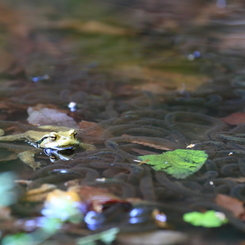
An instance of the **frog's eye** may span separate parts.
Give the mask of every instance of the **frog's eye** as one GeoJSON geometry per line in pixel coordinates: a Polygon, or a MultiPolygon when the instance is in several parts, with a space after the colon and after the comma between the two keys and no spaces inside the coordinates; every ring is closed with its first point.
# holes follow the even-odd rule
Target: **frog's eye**
{"type": "Polygon", "coordinates": [[[77,132],[73,129],[69,131],[69,136],[72,136],[73,134],[74,138],[77,134],[77,132]]]}
{"type": "Polygon", "coordinates": [[[57,135],[55,133],[51,133],[49,134],[49,138],[51,141],[55,141],[57,139],[57,135]]]}

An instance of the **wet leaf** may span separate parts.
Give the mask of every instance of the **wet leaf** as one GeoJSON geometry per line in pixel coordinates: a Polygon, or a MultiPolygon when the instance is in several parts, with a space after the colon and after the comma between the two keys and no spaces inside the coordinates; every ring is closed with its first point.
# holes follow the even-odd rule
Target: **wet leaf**
{"type": "MultiPolygon", "coordinates": [[[[133,64],[127,65],[123,64],[118,66],[113,72],[118,76],[122,76],[131,79],[137,79],[140,81],[145,81],[140,84],[138,83],[132,87],[137,91],[149,91],[155,94],[164,93],[168,90],[172,90],[174,89],[179,90],[183,89],[183,84],[185,84],[187,90],[195,90],[196,87],[206,81],[208,77],[198,74],[196,74],[191,67],[191,63],[189,66],[186,62],[186,60],[183,60],[182,66],[185,67],[183,70],[178,70],[177,62],[172,64],[168,67],[152,67],[144,67],[136,65],[131,65],[133,64]],[[191,74],[183,74],[186,73],[191,71],[189,70],[193,70],[191,74]],[[170,71],[174,68],[174,72],[170,71]],[[188,68],[186,68],[187,64],[188,68]]],[[[152,64],[149,65],[152,66],[152,64]]]]}
{"type": "Polygon", "coordinates": [[[221,194],[217,194],[215,201],[219,206],[223,207],[232,212],[235,217],[240,219],[244,221],[245,219],[245,212],[244,203],[236,198],[221,194]]]}
{"type": "Polygon", "coordinates": [[[48,194],[55,189],[56,189],[56,185],[50,184],[43,184],[38,188],[32,189],[27,191],[23,197],[22,196],[21,201],[35,202],[39,202],[44,201],[48,194]]]}
{"type": "Polygon", "coordinates": [[[106,130],[103,128],[98,124],[94,122],[91,122],[83,120],[83,121],[80,122],[79,125],[80,128],[83,129],[83,134],[85,134],[89,136],[98,137],[100,137],[106,130]]]}
{"type": "Polygon", "coordinates": [[[0,207],[4,206],[8,206],[16,202],[18,194],[17,195],[16,185],[14,181],[16,177],[16,175],[12,172],[4,172],[0,174],[0,196],[5,198],[1,198],[0,201],[0,207]]]}
{"type": "Polygon", "coordinates": [[[8,207],[0,207],[0,218],[2,221],[5,220],[11,220],[12,218],[11,214],[12,212],[10,208],[8,207]]]}
{"type": "Polygon", "coordinates": [[[155,245],[165,245],[178,244],[183,242],[187,240],[187,235],[181,232],[165,230],[161,230],[159,231],[155,231],[139,233],[134,234],[130,233],[123,233],[118,235],[118,239],[117,239],[120,243],[128,245],[128,244],[137,245],[150,245],[148,244],[155,245]]]}
{"type": "Polygon", "coordinates": [[[124,134],[121,136],[128,137],[124,139],[126,140],[125,141],[142,145],[150,147],[157,149],[164,150],[171,150],[176,149],[178,145],[176,143],[169,141],[171,140],[165,139],[160,139],[160,142],[157,137],[153,138],[151,137],[137,136],[137,137],[124,134]]]}
{"type": "Polygon", "coordinates": [[[239,178],[233,177],[226,177],[225,179],[231,180],[235,182],[242,183],[244,183],[245,181],[245,177],[237,177],[239,178]]]}
{"type": "Polygon", "coordinates": [[[77,193],[81,199],[81,202],[87,204],[91,210],[93,210],[97,212],[101,212],[103,208],[103,205],[107,203],[128,203],[128,201],[126,201],[118,197],[112,193],[105,189],[96,187],[88,186],[73,186],[68,189],[68,191],[73,191],[77,193]]]}
{"type": "Polygon", "coordinates": [[[203,213],[199,212],[192,212],[184,214],[183,217],[184,221],[189,223],[193,225],[194,226],[213,227],[219,227],[228,222],[228,221],[223,213],[211,210],[203,213]]]}
{"type": "Polygon", "coordinates": [[[169,151],[160,155],[151,155],[139,156],[138,158],[145,163],[151,165],[153,165],[153,169],[160,171],[162,170],[176,178],[181,179],[185,178],[191,175],[196,172],[202,167],[206,160],[207,160],[208,156],[204,151],[196,150],[191,150],[180,149],[173,151],[169,151]]]}
{"type": "Polygon", "coordinates": [[[141,149],[133,148],[131,148],[131,150],[141,155],[148,155],[155,154],[155,152],[141,149]]]}
{"type": "Polygon", "coordinates": [[[46,217],[51,219],[55,218],[59,219],[63,222],[65,221],[69,221],[75,223],[79,223],[82,219],[82,214],[79,209],[79,205],[80,199],[76,192],[74,191],[64,191],[57,189],[48,194],[44,205],[44,209],[42,210],[42,214],[46,217]]]}
{"type": "Polygon", "coordinates": [[[152,212],[152,216],[156,225],[158,226],[156,227],[163,228],[168,228],[167,219],[167,218],[166,214],[165,214],[157,209],[154,209],[152,212]]]}
{"type": "Polygon", "coordinates": [[[27,244],[31,244],[33,241],[32,237],[27,234],[21,233],[17,233],[17,234],[9,236],[7,236],[3,239],[2,244],[5,245],[18,245],[27,244]]]}
{"type": "Polygon", "coordinates": [[[5,50],[1,48],[0,49],[0,71],[1,73],[5,71],[11,67],[11,66],[14,62],[15,61],[13,55],[9,52],[8,52],[5,50]]]}
{"type": "Polygon", "coordinates": [[[244,124],[245,122],[245,113],[243,112],[235,112],[237,113],[233,113],[223,118],[221,118],[222,121],[226,123],[231,125],[235,125],[244,124]]]}
{"type": "Polygon", "coordinates": [[[96,241],[100,240],[107,245],[109,245],[115,240],[116,236],[119,231],[119,228],[111,228],[111,229],[95,234],[88,236],[82,238],[77,240],[77,244],[82,245],[94,245],[96,244],[95,240],[96,241]]]}
{"type": "Polygon", "coordinates": [[[79,32],[92,33],[104,34],[111,35],[117,35],[121,36],[127,35],[132,33],[132,31],[128,29],[121,27],[117,26],[113,26],[108,24],[92,20],[93,21],[82,22],[74,20],[63,20],[65,21],[60,21],[56,23],[53,24],[53,26],[57,28],[75,30],[79,32]]]}
{"type": "Polygon", "coordinates": [[[6,245],[24,245],[22,244],[31,245],[38,245],[42,243],[55,233],[59,229],[61,228],[62,222],[58,219],[43,218],[41,222],[42,222],[42,227],[39,228],[32,232],[28,233],[19,233],[12,235],[8,235],[3,238],[1,244],[6,245]]]}
{"type": "Polygon", "coordinates": [[[32,124],[45,125],[57,125],[70,127],[75,128],[77,128],[77,124],[74,120],[74,119],[68,116],[67,114],[54,109],[46,108],[37,108],[29,107],[28,110],[29,117],[27,119],[28,122],[32,124]]]}

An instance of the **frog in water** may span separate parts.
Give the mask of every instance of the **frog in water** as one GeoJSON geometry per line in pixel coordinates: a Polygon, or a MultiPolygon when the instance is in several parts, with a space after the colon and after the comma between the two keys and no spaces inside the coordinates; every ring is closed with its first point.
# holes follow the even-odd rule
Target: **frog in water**
{"type": "MultiPolygon", "coordinates": [[[[40,149],[50,149],[54,151],[58,156],[60,151],[62,155],[62,152],[66,150],[73,150],[79,147],[88,150],[94,150],[96,149],[94,145],[83,143],[79,141],[76,137],[76,130],[65,127],[56,126],[48,125],[37,127],[37,130],[31,130],[24,132],[26,133],[3,136],[0,137],[0,141],[13,141],[24,140],[37,149],[29,150],[24,151],[19,153],[18,156],[22,162],[24,162],[35,170],[36,168],[40,167],[40,162],[35,162],[34,157],[36,153],[40,152],[40,149]]],[[[11,146],[5,148],[11,149],[11,146]]]]}

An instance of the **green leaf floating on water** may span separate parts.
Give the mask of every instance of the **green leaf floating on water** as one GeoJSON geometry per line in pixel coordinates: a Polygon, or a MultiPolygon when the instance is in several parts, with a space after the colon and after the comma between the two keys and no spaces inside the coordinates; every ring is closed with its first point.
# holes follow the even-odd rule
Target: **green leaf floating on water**
{"type": "Polygon", "coordinates": [[[209,210],[211,211],[207,211],[204,213],[196,212],[192,212],[184,214],[183,217],[184,221],[189,223],[193,225],[194,226],[213,227],[219,227],[224,224],[228,222],[228,221],[223,213],[214,211],[215,210],[209,210]]]}
{"type": "Polygon", "coordinates": [[[163,153],[159,155],[151,155],[139,156],[138,158],[145,163],[151,165],[153,165],[153,169],[156,170],[164,171],[169,174],[178,179],[183,179],[191,175],[199,170],[205,162],[207,160],[208,156],[204,151],[199,150],[195,150],[177,149],[179,150],[170,151],[163,153]]]}

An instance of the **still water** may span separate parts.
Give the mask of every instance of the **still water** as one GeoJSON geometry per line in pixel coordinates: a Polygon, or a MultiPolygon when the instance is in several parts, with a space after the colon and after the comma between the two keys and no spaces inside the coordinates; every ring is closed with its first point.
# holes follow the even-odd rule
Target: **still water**
{"type": "Polygon", "coordinates": [[[245,4],[241,1],[200,1],[189,0],[184,3],[178,0],[152,1],[137,0],[103,1],[70,0],[54,1],[8,1],[2,0],[0,4],[0,113],[1,135],[8,135],[0,138],[0,156],[3,188],[2,195],[8,199],[10,188],[14,197],[8,202],[2,203],[0,225],[4,245],[15,244],[17,240],[26,244],[77,244],[109,243],[118,244],[242,244],[245,228],[244,204],[245,196],[244,127],[245,123],[244,24],[245,4]],[[159,160],[141,159],[147,155],[165,156],[159,160]],[[181,149],[188,153],[176,159],[172,154],[179,153],[181,149]],[[197,212],[195,218],[188,218],[193,212],[197,212]],[[151,166],[158,161],[161,166],[151,166]]]}

